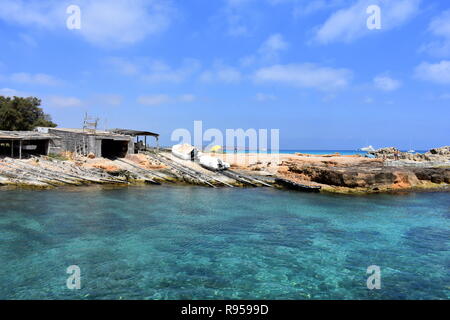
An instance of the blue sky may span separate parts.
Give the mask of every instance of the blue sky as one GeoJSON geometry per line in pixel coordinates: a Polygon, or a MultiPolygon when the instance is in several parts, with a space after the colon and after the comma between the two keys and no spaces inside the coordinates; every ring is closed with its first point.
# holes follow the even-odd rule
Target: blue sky
{"type": "Polygon", "coordinates": [[[376,147],[393,146],[420,150],[450,144],[450,2],[442,0],[309,0],[152,0],[116,1],[95,0],[22,1],[1,0],[0,21],[0,95],[40,96],[44,108],[61,127],[81,127],[84,111],[101,118],[101,127],[116,127],[144,129],[161,133],[163,144],[169,145],[171,132],[179,127],[193,130],[193,120],[203,120],[203,128],[234,129],[280,129],[280,148],[323,149],[353,149],[369,144],[376,147]],[[71,30],[66,27],[67,7],[72,4],[79,5],[81,12],[81,30],[71,30]],[[381,8],[381,29],[368,30],[366,7],[374,4],[381,8]]]}

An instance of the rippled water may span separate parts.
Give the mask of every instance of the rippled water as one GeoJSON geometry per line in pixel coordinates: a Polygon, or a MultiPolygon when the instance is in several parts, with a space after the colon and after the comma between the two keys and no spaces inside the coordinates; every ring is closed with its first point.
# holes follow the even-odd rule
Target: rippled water
{"type": "Polygon", "coordinates": [[[0,299],[242,299],[448,299],[450,290],[450,264],[449,241],[450,195],[446,193],[427,193],[403,195],[375,195],[363,197],[299,193],[266,189],[213,189],[183,186],[179,187],[86,188],[43,191],[0,190],[0,299]],[[382,289],[370,291],[366,286],[366,268],[371,265],[380,265],[382,289]],[[66,267],[77,264],[81,269],[81,290],[69,290],[66,286],[66,267]]]}

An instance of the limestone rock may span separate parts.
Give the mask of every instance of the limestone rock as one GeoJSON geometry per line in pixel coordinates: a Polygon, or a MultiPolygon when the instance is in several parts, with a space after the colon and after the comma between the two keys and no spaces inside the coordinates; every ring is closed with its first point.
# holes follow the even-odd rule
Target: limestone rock
{"type": "Polygon", "coordinates": [[[444,146],[444,147],[432,149],[428,152],[434,155],[450,156],[450,146],[444,146]]]}
{"type": "Polygon", "coordinates": [[[396,148],[392,147],[386,148],[382,148],[370,153],[377,158],[388,160],[404,160],[420,162],[431,162],[440,163],[444,164],[450,162],[450,146],[444,146],[446,147],[436,148],[422,154],[418,153],[401,152],[396,148]]]}
{"type": "Polygon", "coordinates": [[[329,186],[368,190],[388,190],[409,189],[419,187],[425,182],[431,182],[437,184],[450,183],[450,168],[426,168],[414,167],[410,168],[404,167],[389,167],[373,162],[369,164],[344,166],[343,165],[331,166],[324,163],[320,164],[308,164],[292,161],[284,163],[288,168],[286,175],[292,174],[300,179],[317,183],[329,186]]]}

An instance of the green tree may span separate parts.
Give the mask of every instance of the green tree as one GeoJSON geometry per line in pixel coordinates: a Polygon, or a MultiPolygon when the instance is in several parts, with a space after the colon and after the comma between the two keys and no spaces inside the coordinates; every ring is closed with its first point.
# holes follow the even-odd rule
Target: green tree
{"type": "Polygon", "coordinates": [[[8,97],[0,96],[0,130],[32,130],[38,126],[49,127],[56,127],[57,125],[52,122],[50,115],[44,113],[41,107],[40,109],[41,100],[35,97],[21,98],[23,97],[8,97]]]}

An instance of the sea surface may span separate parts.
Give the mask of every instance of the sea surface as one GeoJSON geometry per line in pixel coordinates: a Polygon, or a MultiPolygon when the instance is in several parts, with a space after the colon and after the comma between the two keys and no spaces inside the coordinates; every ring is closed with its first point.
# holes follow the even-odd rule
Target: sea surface
{"type": "MultiPolygon", "coordinates": [[[[280,149],[273,153],[289,154],[293,154],[298,153],[318,155],[333,154],[338,153],[341,155],[367,155],[367,152],[362,151],[358,150],[317,150],[295,149],[280,149]]],[[[238,150],[237,153],[270,153],[270,150],[265,152],[263,151],[238,150]]],[[[428,152],[425,150],[419,150],[414,153],[423,153],[428,152]]],[[[234,150],[225,150],[225,153],[234,153],[234,150]]],[[[407,152],[407,150],[400,150],[403,152],[407,152]]]]}
{"type": "Polygon", "coordinates": [[[309,194],[263,188],[251,189],[214,189],[186,186],[145,186],[128,188],[92,187],[38,191],[0,190],[0,299],[449,299],[450,295],[450,195],[446,193],[415,193],[390,195],[351,196],[323,194],[309,194]],[[78,265],[81,271],[81,290],[67,289],[67,266],[78,265]],[[368,290],[367,285],[367,268],[373,265],[379,266],[381,271],[381,290],[368,290]]]}

